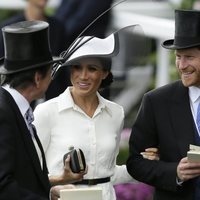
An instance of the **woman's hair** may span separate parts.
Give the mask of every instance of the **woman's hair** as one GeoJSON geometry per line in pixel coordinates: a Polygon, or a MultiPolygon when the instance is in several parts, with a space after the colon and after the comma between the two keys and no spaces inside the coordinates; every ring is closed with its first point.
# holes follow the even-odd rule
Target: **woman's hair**
{"type": "Polygon", "coordinates": [[[1,75],[1,85],[9,84],[11,88],[17,88],[24,89],[33,84],[34,82],[34,76],[36,72],[39,72],[42,76],[43,79],[47,74],[48,70],[50,69],[50,65],[46,65],[48,66],[44,66],[37,68],[32,69],[19,72],[11,74],[1,75]]]}
{"type": "Polygon", "coordinates": [[[113,81],[113,75],[111,71],[112,62],[111,58],[98,58],[100,57],[96,58],[99,59],[103,67],[104,72],[105,71],[108,71],[109,72],[108,76],[104,79],[102,81],[100,86],[100,90],[101,88],[105,88],[109,86],[110,86],[113,81]]]}

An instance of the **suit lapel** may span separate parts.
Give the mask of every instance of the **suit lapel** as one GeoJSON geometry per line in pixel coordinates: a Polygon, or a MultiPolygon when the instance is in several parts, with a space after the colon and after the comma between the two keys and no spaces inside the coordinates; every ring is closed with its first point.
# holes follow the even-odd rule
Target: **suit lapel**
{"type": "MultiPolygon", "coordinates": [[[[42,169],[41,166],[40,162],[35,146],[31,137],[31,135],[25,123],[25,121],[24,123],[25,127],[23,126],[20,127],[21,131],[20,132],[24,141],[24,143],[28,153],[29,153],[30,157],[35,169],[36,173],[46,189],[47,189],[48,181],[49,183],[47,174],[44,174],[42,169]]],[[[21,118],[18,118],[20,125],[21,118]]],[[[22,118],[23,121],[25,120],[22,118]]],[[[45,172],[47,172],[46,169],[45,172]]]]}
{"type": "Polygon", "coordinates": [[[189,94],[188,93],[188,88],[184,87],[181,82],[180,82],[174,94],[171,98],[172,102],[169,103],[169,109],[172,121],[172,125],[174,130],[175,135],[175,139],[177,142],[178,147],[180,150],[181,155],[184,157],[186,156],[186,153],[189,149],[189,144],[195,143],[194,142],[194,136],[195,132],[194,127],[194,122],[190,106],[189,94]]]}
{"type": "MultiPolygon", "coordinates": [[[[40,162],[32,139],[31,136],[31,135],[27,127],[23,117],[18,107],[12,97],[8,92],[3,90],[4,95],[5,93],[6,100],[10,106],[14,114],[15,116],[16,114],[16,120],[19,128],[19,132],[21,136],[23,141],[24,141],[24,145],[31,159],[30,159],[34,167],[35,171],[38,176],[38,177],[43,184],[44,187],[48,192],[49,188],[49,182],[47,174],[44,174],[41,168],[40,162]]],[[[46,170],[45,171],[46,173],[46,170]]]]}

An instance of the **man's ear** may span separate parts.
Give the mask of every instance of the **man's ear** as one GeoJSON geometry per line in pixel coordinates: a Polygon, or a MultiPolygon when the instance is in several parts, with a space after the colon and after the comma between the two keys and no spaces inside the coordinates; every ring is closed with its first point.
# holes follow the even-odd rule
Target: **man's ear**
{"type": "Polygon", "coordinates": [[[39,88],[41,80],[41,74],[37,72],[36,71],[34,78],[36,88],[39,88]]]}

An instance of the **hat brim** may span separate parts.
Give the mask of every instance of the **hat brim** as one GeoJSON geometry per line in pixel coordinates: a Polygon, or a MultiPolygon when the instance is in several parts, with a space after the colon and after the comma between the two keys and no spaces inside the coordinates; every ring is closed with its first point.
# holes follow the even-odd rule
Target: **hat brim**
{"type": "MultiPolygon", "coordinates": [[[[56,76],[57,73],[59,73],[60,69],[66,66],[67,67],[75,64],[79,64],[79,61],[86,58],[110,58],[112,65],[118,67],[118,63],[121,65],[122,63],[117,61],[118,59],[123,60],[121,59],[125,59],[125,45],[127,41],[130,47],[135,53],[134,55],[130,54],[132,57],[131,62],[131,66],[135,62],[139,63],[138,60],[142,60],[142,62],[145,62],[147,55],[146,47],[147,42],[146,37],[143,37],[144,33],[142,27],[137,24],[133,24],[135,25],[130,25],[117,30],[111,34],[104,38],[99,38],[92,36],[82,36],[76,39],[66,51],[62,52],[60,56],[64,58],[63,64],[56,65],[54,69],[54,75],[56,76]],[[131,34],[131,40],[128,41],[126,38],[130,36],[131,34]],[[139,51],[138,49],[138,45],[140,45],[139,51]]],[[[122,61],[124,65],[129,65],[129,63],[122,61]]],[[[111,65],[110,69],[113,67],[111,65]]],[[[128,53],[130,52],[126,52],[126,54],[128,53]]]]}
{"type": "Polygon", "coordinates": [[[5,68],[4,61],[4,57],[3,57],[1,58],[0,59],[0,74],[4,74],[4,75],[8,74],[12,74],[24,71],[30,70],[36,68],[43,67],[41,66],[49,65],[54,63],[63,62],[63,58],[59,57],[53,57],[53,59],[49,61],[44,62],[32,65],[27,66],[23,68],[16,70],[8,70],[5,68]]]}
{"type": "MultiPolygon", "coordinates": [[[[118,41],[115,34],[112,34],[106,38],[100,38],[94,37],[86,43],[79,48],[66,60],[65,59],[65,63],[63,63],[62,67],[65,66],[69,66],[82,59],[90,57],[107,58],[111,57],[117,54],[118,52],[118,41]]],[[[88,36],[83,38],[85,39],[83,40],[88,40],[88,36]]]]}
{"type": "Polygon", "coordinates": [[[174,43],[174,39],[169,39],[171,40],[167,40],[162,43],[161,46],[167,49],[174,50],[179,50],[184,49],[191,48],[195,47],[200,46],[200,42],[194,43],[195,44],[181,45],[175,45],[174,43]]]}

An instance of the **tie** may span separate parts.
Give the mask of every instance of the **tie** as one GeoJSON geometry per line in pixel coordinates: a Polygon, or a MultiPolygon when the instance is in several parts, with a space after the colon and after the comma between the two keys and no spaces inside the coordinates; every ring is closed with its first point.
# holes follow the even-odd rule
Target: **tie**
{"type": "Polygon", "coordinates": [[[31,107],[29,107],[29,108],[25,114],[25,117],[27,121],[29,130],[31,134],[32,137],[34,137],[41,152],[42,158],[43,172],[48,173],[47,167],[46,165],[46,161],[44,151],[41,143],[37,135],[37,133],[35,127],[32,123],[34,121],[34,117],[33,112],[31,107]]]}
{"type": "Polygon", "coordinates": [[[200,102],[197,109],[197,114],[196,121],[199,134],[200,132],[200,102]]]}
{"type": "Polygon", "coordinates": [[[31,123],[34,121],[34,117],[33,112],[31,107],[29,107],[29,108],[25,114],[25,116],[28,126],[30,132],[33,137],[34,135],[33,126],[35,126],[31,123]]]}

